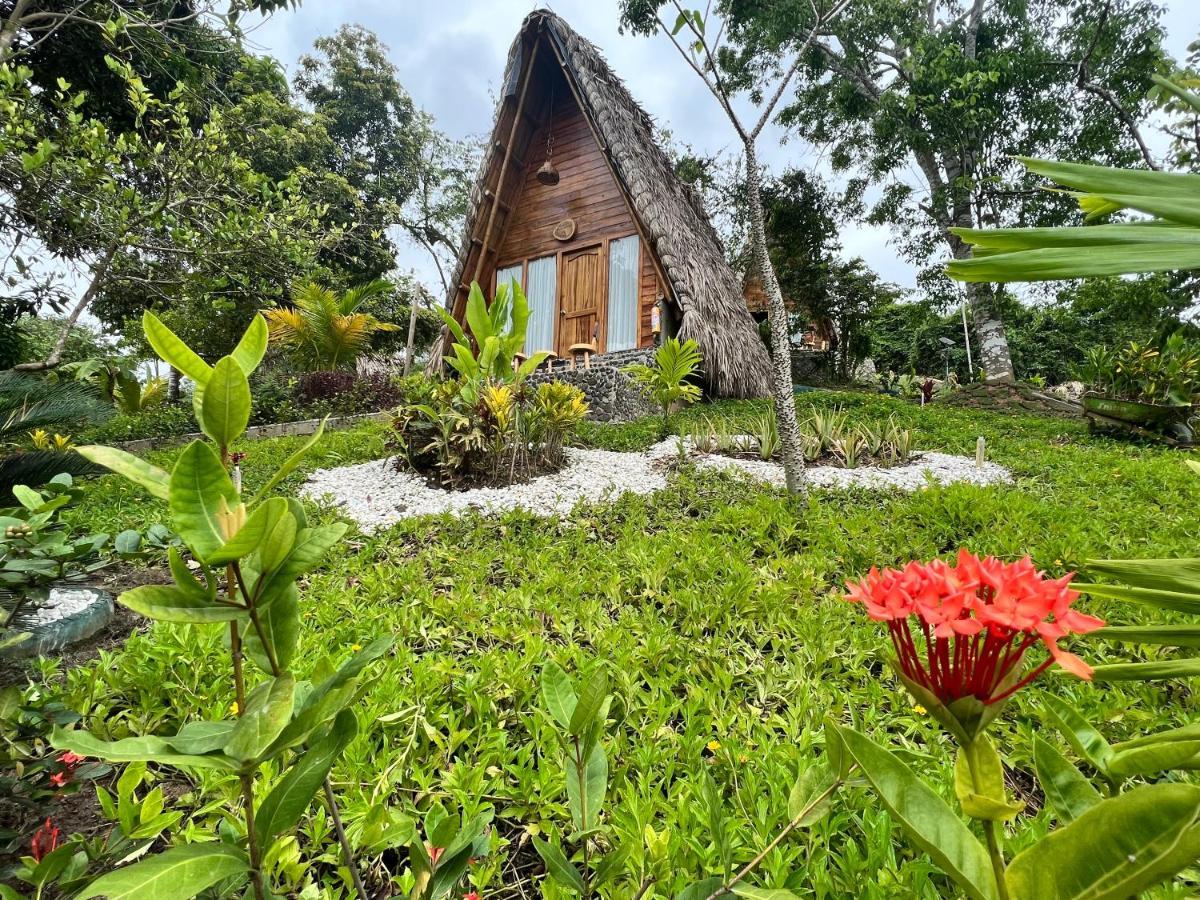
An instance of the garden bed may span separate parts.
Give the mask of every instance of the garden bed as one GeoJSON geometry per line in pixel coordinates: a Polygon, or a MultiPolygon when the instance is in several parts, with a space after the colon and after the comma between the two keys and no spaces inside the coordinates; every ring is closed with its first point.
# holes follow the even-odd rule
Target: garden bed
{"type": "MultiPolygon", "coordinates": [[[[560,471],[508,486],[449,491],[418,474],[397,469],[392,458],[314,472],[301,491],[301,496],[330,503],[368,532],[414,516],[445,513],[460,514],[467,511],[498,512],[520,508],[545,516],[567,515],[579,502],[603,502],[625,494],[646,495],[667,488],[670,466],[680,460],[680,440],[686,450],[686,459],[702,468],[730,470],[770,485],[785,485],[783,466],[775,461],[696,452],[689,438],[669,438],[642,452],[624,453],[604,450],[567,448],[567,463],[560,471]]],[[[889,467],[865,466],[849,469],[827,464],[806,467],[805,482],[815,488],[865,487],[871,489],[917,490],[933,482],[945,484],[963,482],[982,485],[1012,481],[1008,470],[991,462],[978,469],[973,459],[934,452],[914,453],[908,463],[889,467]]]]}

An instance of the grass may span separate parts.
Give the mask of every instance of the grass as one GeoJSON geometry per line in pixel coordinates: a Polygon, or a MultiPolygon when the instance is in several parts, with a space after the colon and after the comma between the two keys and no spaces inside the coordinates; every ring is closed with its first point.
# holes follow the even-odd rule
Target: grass
{"type": "MultiPolygon", "coordinates": [[[[854,722],[877,738],[901,742],[926,776],[944,785],[953,765],[950,746],[884,670],[886,633],[840,599],[842,581],[870,567],[950,553],[960,546],[1009,558],[1027,553],[1052,574],[1074,569],[1090,557],[1194,554],[1200,484],[1177,451],[1089,436],[1078,422],[911,405],[863,394],[815,394],[800,401],[846,408],[853,424],[893,416],[916,431],[916,447],[971,455],[983,434],[990,456],[1018,475],[1016,486],[930,488],[912,495],[848,492],[792,497],[714,472],[684,472],[668,492],[578,510],[562,521],[525,515],[410,520],[372,536],[358,535],[307,585],[302,659],[340,658],[381,632],[396,636],[397,653],[368,685],[358,709],[362,732],[334,773],[355,840],[395,872],[403,868],[383,848],[432,802],[497,809],[492,855],[473,869],[475,882],[486,897],[519,897],[512,885],[529,858],[526,835],[569,829],[559,752],[538,694],[539,669],[552,658],[572,673],[601,662],[610,667],[616,696],[607,743],[611,769],[606,840],[629,850],[624,874],[602,894],[629,898],[648,874],[658,878],[648,897],[671,897],[701,875],[724,874],[751,859],[786,823],[791,783],[822,753],[822,717],[854,722]],[[669,836],[665,865],[649,859],[645,828],[669,836]],[[721,802],[703,789],[710,775],[721,802]]],[[[224,715],[231,700],[220,627],[205,631],[159,624],[89,667],[63,672],[43,661],[36,688],[76,709],[111,738],[172,729],[184,718],[224,715]]],[[[770,853],[754,882],[811,897],[942,897],[954,891],[928,860],[907,848],[872,795],[857,787],[839,795],[831,815],[770,853]]],[[[1001,730],[1013,781],[1031,804],[1009,833],[1010,852],[1049,826],[1030,772],[1030,737],[1039,726],[1037,694],[1053,690],[1102,722],[1112,740],[1193,718],[1196,698],[1185,684],[1099,687],[1049,675],[1010,706],[1001,730]]],[[[77,520],[84,527],[115,531],[164,519],[158,504],[112,477],[92,486],[77,520]]],[[[322,879],[333,897],[341,887],[325,814],[315,807],[299,838],[316,867],[287,869],[284,885],[322,879]]],[[[329,436],[306,467],[348,464],[382,455],[385,431],[372,425],[329,436]]],[[[236,791],[217,775],[203,775],[188,826],[191,836],[209,834],[236,791]]],[[[654,442],[658,422],[588,427],[582,437],[590,445],[629,450],[654,442]]],[[[296,446],[295,438],[246,445],[248,485],[296,446]]],[[[689,416],[718,415],[746,421],[765,407],[754,403],[723,403],[687,411],[672,421],[682,430],[689,416]]],[[[1121,651],[1094,640],[1071,645],[1092,661],[1117,659],[1121,651]]],[[[1084,607],[1126,622],[1130,609],[1090,602],[1084,607]]],[[[1156,896],[1184,896],[1182,889],[1164,888],[1156,896]]]]}

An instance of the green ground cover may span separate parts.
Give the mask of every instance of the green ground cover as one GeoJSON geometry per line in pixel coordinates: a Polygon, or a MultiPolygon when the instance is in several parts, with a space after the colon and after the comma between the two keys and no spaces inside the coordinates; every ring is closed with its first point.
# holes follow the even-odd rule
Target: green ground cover
{"type": "MultiPolygon", "coordinates": [[[[338,660],[380,633],[396,637],[396,652],[370,683],[358,713],[363,728],[334,772],[353,839],[378,859],[371,876],[402,868],[386,846],[410,816],[434,803],[497,811],[492,854],[472,869],[484,897],[514,897],[535,863],[527,835],[561,832],[569,822],[560,754],[538,692],[541,667],[551,659],[573,673],[602,661],[609,666],[615,698],[607,743],[611,779],[606,810],[609,842],[628,848],[627,873],[604,889],[604,896],[631,897],[648,874],[658,878],[648,897],[670,897],[702,874],[725,874],[750,859],[788,822],[787,796],[797,774],[819,758],[826,714],[907,747],[909,761],[935,784],[948,785],[954,752],[933,721],[916,709],[883,665],[887,633],[840,599],[843,580],[869,568],[953,553],[959,546],[1012,559],[1027,553],[1052,574],[1077,568],[1089,557],[1193,555],[1197,543],[1200,482],[1184,465],[1185,453],[1091,436],[1074,421],[910,405],[877,396],[821,393],[800,401],[845,408],[854,422],[877,423],[891,415],[915,430],[917,448],[973,454],[978,435],[1019,480],[1014,486],[930,488],[913,495],[853,491],[794,497],[713,472],[683,471],[663,494],[586,507],[561,520],[524,515],[410,520],[375,535],[356,535],[307,586],[300,671],[328,653],[338,660]],[[647,851],[647,827],[668,844],[657,863],[647,851]]],[[[64,671],[44,660],[35,677],[44,693],[82,712],[91,728],[108,737],[174,731],[182,718],[222,716],[231,703],[222,630],[159,624],[87,667],[64,671]]],[[[941,897],[955,891],[926,858],[905,845],[872,793],[851,787],[812,831],[795,833],[768,857],[754,882],[816,897],[941,897]]],[[[1044,690],[1072,700],[1114,740],[1194,719],[1195,697],[1185,684],[1092,686],[1050,673],[1039,690],[1021,692],[1005,714],[998,743],[1010,746],[1010,789],[1029,804],[1015,827],[1026,842],[1049,827],[1029,761],[1031,735],[1058,739],[1040,724],[1038,698],[1044,690]]],[[[87,529],[143,528],[164,518],[158,503],[115,477],[93,483],[74,520],[87,529]]],[[[299,836],[312,872],[297,861],[287,873],[299,887],[308,876],[340,888],[336,853],[323,812],[315,805],[299,836]]],[[[329,436],[305,463],[306,470],[383,456],[385,429],[372,425],[329,436]]],[[[192,805],[187,830],[200,837],[237,797],[234,780],[206,773],[178,802],[192,805]]],[[[625,450],[652,444],[660,423],[650,420],[623,426],[589,426],[582,435],[590,445],[625,450]]],[[[248,485],[296,447],[295,438],[246,444],[248,485]]],[[[752,403],[720,403],[683,414],[747,419],[765,407],[752,403]]],[[[1131,651],[1080,639],[1070,647],[1094,663],[1122,658],[1131,651]]],[[[1083,601],[1082,608],[1125,623],[1138,614],[1122,604],[1083,601]]],[[[1177,885],[1154,896],[1185,896],[1177,885]]]]}

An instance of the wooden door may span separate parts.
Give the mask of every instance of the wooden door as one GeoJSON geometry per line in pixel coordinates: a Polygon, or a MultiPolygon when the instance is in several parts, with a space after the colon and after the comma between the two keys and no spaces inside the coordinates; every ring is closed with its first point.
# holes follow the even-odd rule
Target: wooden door
{"type": "Polygon", "coordinates": [[[560,319],[558,335],[558,355],[568,358],[570,346],[580,343],[591,343],[599,348],[599,327],[603,285],[602,244],[562,254],[560,288],[560,319]]]}

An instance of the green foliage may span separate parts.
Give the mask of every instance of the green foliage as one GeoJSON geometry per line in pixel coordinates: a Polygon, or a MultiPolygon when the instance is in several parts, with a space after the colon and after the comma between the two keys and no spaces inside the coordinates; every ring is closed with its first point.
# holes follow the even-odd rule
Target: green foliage
{"type": "Polygon", "coordinates": [[[678,338],[668,338],[655,350],[655,364],[651,366],[638,363],[624,369],[645,397],[661,408],[663,415],[662,436],[670,433],[670,414],[674,405],[689,405],[700,399],[701,393],[699,386],[689,382],[700,373],[701,358],[697,343],[690,339],[681,343],[678,338]]]}
{"type": "Polygon", "coordinates": [[[1115,352],[1104,347],[1088,348],[1077,374],[1087,387],[1106,396],[1157,404],[1190,404],[1200,389],[1200,345],[1188,342],[1180,332],[1170,336],[1159,348],[1133,342],[1115,352]]]}
{"type": "MultiPolygon", "coordinates": [[[[529,869],[531,832],[579,857],[577,845],[560,841],[573,828],[565,787],[564,754],[539,692],[543,663],[552,658],[574,676],[604,660],[614,698],[604,739],[610,774],[601,817],[607,848],[628,848],[628,856],[597,896],[631,898],[651,873],[658,897],[675,897],[697,882],[738,871],[788,826],[788,801],[800,774],[837,755],[821,722],[830,713],[878,739],[887,733],[897,754],[953,806],[954,749],[880,668],[878,626],[847,617],[839,595],[847,575],[964,545],[1011,559],[1030,551],[1038,565],[1060,576],[1091,556],[1189,556],[1200,484],[1180,466],[1178,452],[1093,437],[1076,421],[912,405],[877,394],[816,392],[805,397],[819,412],[837,411],[849,427],[877,427],[891,416],[919,447],[970,456],[981,433],[991,458],[1015,472],[1015,485],[931,487],[911,494],[819,490],[802,499],[711,471],[682,471],[670,491],[583,507],[555,519],[524,513],[419,518],[355,539],[354,552],[337,553],[307,577],[306,624],[297,642],[296,677],[319,682],[326,653],[349,654],[365,620],[384,633],[416,635],[363,681],[358,733],[333,773],[349,837],[366,856],[411,845],[413,829],[436,803],[475,817],[484,795],[495,810],[489,856],[467,870],[473,888],[485,896],[515,881],[511,860],[529,869]]],[[[81,713],[110,741],[138,734],[170,735],[191,719],[221,717],[231,701],[224,629],[157,622],[97,663],[70,669],[47,662],[32,674],[37,690],[81,713]]],[[[893,819],[854,773],[824,818],[783,838],[748,881],[753,888],[835,897],[946,897],[961,893],[931,859],[896,842],[893,819]]],[[[1178,683],[1120,682],[1098,690],[1067,679],[1046,679],[1043,688],[1101,726],[1113,745],[1194,719],[1178,683]]],[[[336,867],[330,822],[315,808],[298,825],[299,848],[281,839],[295,891],[349,892],[336,867]]],[[[88,485],[88,503],[66,512],[79,527],[111,529],[152,521],[162,505],[120,478],[88,485]]],[[[1034,733],[1091,771],[1041,718],[1040,702],[1011,704],[993,733],[1014,783],[1033,771],[1034,733]]],[[[291,492],[314,469],[382,458],[386,427],[372,423],[322,438],[279,489],[291,492]]],[[[229,812],[237,787],[232,776],[207,768],[194,774],[195,795],[168,807],[187,811],[175,841],[206,839],[229,812]]],[[[306,439],[291,437],[245,444],[244,483],[256,490],[306,439]]],[[[654,419],[620,425],[589,423],[583,432],[591,446],[629,450],[653,445],[660,425],[654,419]]],[[[671,418],[681,432],[706,415],[743,434],[767,403],[700,403],[671,418]]],[[[1053,827],[1058,815],[1031,803],[1005,840],[1010,856],[1053,827]]],[[[1096,600],[1088,609],[1117,622],[1144,623],[1143,607],[1096,600]]],[[[412,888],[402,849],[396,865],[375,869],[399,893],[412,888]]],[[[1087,641],[1086,656],[1099,662],[1127,661],[1129,655],[1106,641],[1087,641]]],[[[311,522],[333,522],[339,511],[305,504],[311,522]]],[[[183,448],[154,453],[149,461],[169,471],[183,448]]],[[[1186,879],[1149,896],[1187,893],[1186,879]]]]}
{"type": "Polygon", "coordinates": [[[109,742],[82,731],[55,730],[52,740],[55,747],[115,762],[152,762],[192,769],[211,769],[237,774],[245,814],[244,848],[226,842],[180,845],[109,873],[91,884],[82,896],[192,896],[222,881],[246,886],[260,900],[273,894],[264,861],[274,842],[295,827],[334,762],[357,728],[348,706],[356,698],[358,677],[366,666],[387,652],[391,640],[379,639],[316,681],[298,680],[290,670],[300,633],[299,579],[317,569],[345,532],[345,525],[310,525],[300,504],[269,493],[301,461],[303,449],[290,457],[250,500],[243,500],[241,473],[229,452],[246,428],[252,402],[247,380],[266,351],[267,328],[261,317],[254,320],[232,353],[210,367],[152,314],[145,313],[145,335],[162,359],[194,380],[197,424],[213,443],[195,441],[184,448],[170,472],[122,451],[100,446],[83,447],[80,452],[167,503],[173,527],[197,568],[192,572],[175,546],[168,551],[173,584],[140,586],[120,595],[119,602],[152,619],[195,625],[227,621],[236,720],[188,720],[173,737],[131,737],[109,742]],[[257,790],[267,763],[285,774],[259,805],[262,821],[253,821],[257,790]],[[251,661],[261,674],[252,687],[244,662],[251,661]]]}
{"type": "Polygon", "coordinates": [[[392,292],[392,285],[385,281],[377,280],[349,289],[338,296],[331,290],[312,282],[306,282],[296,287],[289,307],[279,307],[267,310],[265,316],[269,324],[271,338],[284,346],[305,371],[319,372],[353,368],[356,360],[369,348],[372,338],[378,333],[401,330],[397,326],[360,311],[360,307],[371,299],[392,292]]]}

